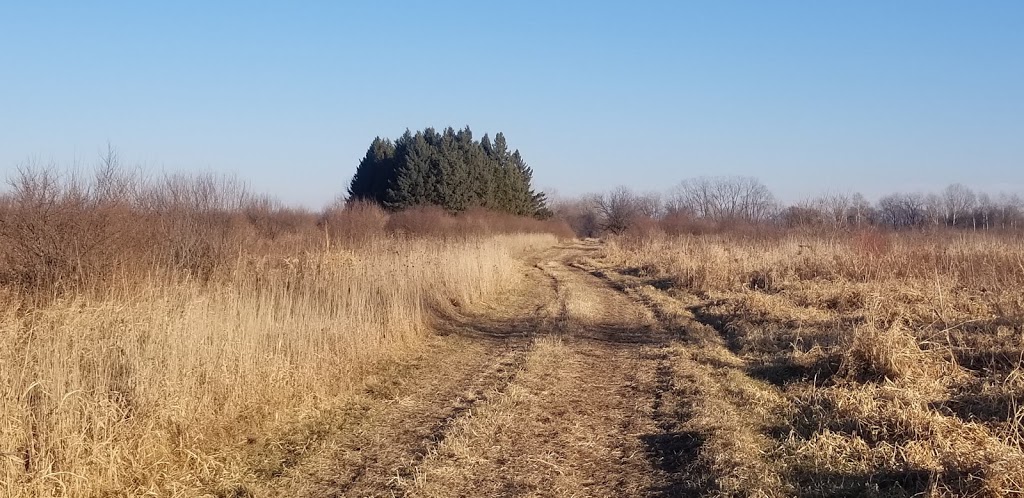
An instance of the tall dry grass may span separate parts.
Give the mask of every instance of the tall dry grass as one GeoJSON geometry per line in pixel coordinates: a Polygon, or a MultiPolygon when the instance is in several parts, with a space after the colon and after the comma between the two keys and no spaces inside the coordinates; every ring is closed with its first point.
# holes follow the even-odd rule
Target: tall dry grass
{"type": "Polygon", "coordinates": [[[416,347],[427,334],[434,309],[474,303],[518,284],[516,253],[528,247],[554,243],[554,235],[513,230],[506,235],[416,237],[383,230],[390,216],[368,205],[333,209],[317,216],[249,195],[237,182],[210,176],[146,179],[111,168],[88,180],[35,170],[22,171],[3,200],[0,222],[0,303],[0,495],[14,498],[33,496],[171,496],[222,492],[218,483],[231,480],[238,453],[255,434],[277,434],[306,417],[326,409],[347,392],[375,362],[416,347]]]}
{"type": "Polygon", "coordinates": [[[885,297],[888,292],[919,295],[916,300],[905,294],[904,304],[920,304],[916,308],[903,310],[920,314],[929,312],[947,325],[979,309],[957,309],[963,306],[986,306],[989,312],[1004,316],[1024,315],[1024,304],[1018,291],[1024,286],[1024,238],[1016,235],[956,232],[921,234],[896,234],[868,231],[835,237],[820,237],[805,235],[758,237],[709,236],[649,237],[637,240],[625,239],[611,242],[606,252],[610,262],[633,271],[661,276],[675,287],[701,294],[752,290],[773,293],[785,290],[798,293],[806,305],[813,299],[845,299],[862,304],[870,297],[885,297]],[[827,292],[829,296],[810,296],[811,291],[827,292]]]}

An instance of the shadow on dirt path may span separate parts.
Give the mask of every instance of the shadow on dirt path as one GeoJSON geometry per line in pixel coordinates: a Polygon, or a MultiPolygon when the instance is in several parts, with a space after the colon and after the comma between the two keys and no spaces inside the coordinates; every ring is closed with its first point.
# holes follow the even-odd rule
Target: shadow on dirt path
{"type": "Polygon", "coordinates": [[[450,437],[417,468],[417,479],[406,488],[411,496],[689,496],[682,476],[693,453],[699,449],[699,441],[674,432],[670,353],[666,347],[671,339],[648,309],[636,303],[601,280],[566,264],[597,248],[577,244],[552,251],[532,262],[545,277],[556,299],[543,309],[547,315],[535,334],[535,345],[519,373],[504,393],[475,408],[473,416],[459,421],[450,437]]]}
{"type": "Polygon", "coordinates": [[[470,311],[456,309],[436,310],[436,336],[426,350],[383,388],[370,392],[338,421],[329,442],[282,471],[258,496],[697,496],[691,464],[703,445],[699,436],[679,430],[673,386],[671,338],[651,311],[592,275],[566,264],[599,249],[596,245],[576,243],[524,256],[524,289],[470,311]]]}

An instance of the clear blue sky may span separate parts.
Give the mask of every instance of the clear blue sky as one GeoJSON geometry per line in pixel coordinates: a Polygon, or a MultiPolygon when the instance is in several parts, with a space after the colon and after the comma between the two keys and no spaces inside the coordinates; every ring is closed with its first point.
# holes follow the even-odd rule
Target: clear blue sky
{"type": "Polygon", "coordinates": [[[536,185],[574,194],[626,184],[641,190],[661,190],[691,176],[722,174],[757,175],[785,200],[826,190],[863,192],[870,197],[895,190],[929,190],[957,181],[991,191],[1024,191],[1024,1],[808,1],[432,2],[13,2],[0,2],[0,174],[28,158],[91,163],[109,140],[126,158],[152,169],[236,171],[258,189],[314,208],[341,192],[373,136],[397,136],[407,128],[471,126],[475,133],[502,131],[534,168],[536,185]]]}

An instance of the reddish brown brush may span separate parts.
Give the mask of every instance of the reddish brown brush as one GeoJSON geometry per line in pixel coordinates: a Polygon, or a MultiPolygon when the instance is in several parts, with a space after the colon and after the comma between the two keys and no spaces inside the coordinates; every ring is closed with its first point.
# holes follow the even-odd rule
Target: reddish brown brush
{"type": "Polygon", "coordinates": [[[248,473],[245,442],[253,434],[266,434],[268,440],[326,409],[351,390],[374,363],[400,354],[426,340],[434,310],[469,306],[518,285],[522,274],[512,254],[529,247],[554,245],[550,223],[478,214],[463,217],[434,212],[389,214],[370,204],[335,206],[318,215],[251,194],[237,180],[209,175],[175,176],[154,180],[108,169],[91,179],[60,174],[52,170],[26,170],[12,180],[12,189],[0,199],[0,382],[0,487],[10,497],[205,494],[248,473]],[[403,237],[396,235],[403,222],[409,229],[403,237]]]}

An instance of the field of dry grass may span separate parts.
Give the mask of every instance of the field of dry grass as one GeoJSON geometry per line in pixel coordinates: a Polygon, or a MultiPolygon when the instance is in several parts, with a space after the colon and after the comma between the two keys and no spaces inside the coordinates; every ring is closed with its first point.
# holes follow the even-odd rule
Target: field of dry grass
{"type": "Polygon", "coordinates": [[[15,181],[13,193],[3,198],[0,243],[3,260],[0,295],[0,497],[236,495],[253,475],[274,476],[290,457],[289,435],[303,432],[299,445],[316,444],[317,418],[424,345],[438,312],[470,306],[521,285],[516,256],[525,250],[553,245],[556,236],[514,226],[501,236],[502,219],[450,220],[441,213],[411,213],[394,219],[376,209],[357,206],[326,213],[318,225],[312,214],[237,202],[241,198],[222,184],[202,178],[144,185],[125,175],[116,195],[110,195],[103,178],[75,184],[48,173],[34,172],[15,181]],[[416,233],[384,225],[398,222],[436,233],[416,233]]]}
{"type": "Polygon", "coordinates": [[[601,257],[586,260],[583,265],[612,280],[618,287],[649,306],[664,323],[682,333],[683,343],[673,346],[680,430],[686,437],[680,443],[693,476],[706,476],[698,492],[729,496],[1016,496],[1024,492],[1024,320],[1024,240],[1012,235],[997,236],[966,233],[902,234],[866,232],[829,237],[795,235],[765,238],[722,236],[622,239],[609,243],[601,257]]]}
{"type": "Polygon", "coordinates": [[[369,205],[336,206],[315,214],[250,196],[231,180],[200,176],[147,180],[106,169],[89,182],[26,171],[0,200],[0,496],[468,496],[1016,496],[1024,490],[1024,239],[1009,234],[861,232],[829,236],[773,233],[666,237],[655,234],[559,244],[559,225],[477,212],[454,217],[430,208],[389,214],[369,205]]]}
{"type": "Polygon", "coordinates": [[[0,331],[0,384],[4,385],[0,438],[4,458],[0,479],[8,496],[93,495],[109,492],[174,494],[223,480],[222,472],[232,472],[232,449],[254,434],[273,433],[328,406],[360,380],[376,360],[391,357],[420,342],[429,328],[430,307],[470,304],[518,282],[510,253],[529,244],[551,244],[544,236],[511,236],[472,242],[454,243],[423,240],[410,247],[383,240],[358,252],[334,251],[284,260],[242,258],[231,280],[214,285],[154,282],[132,295],[113,295],[101,300],[66,299],[24,314],[7,307],[0,331]]]}

